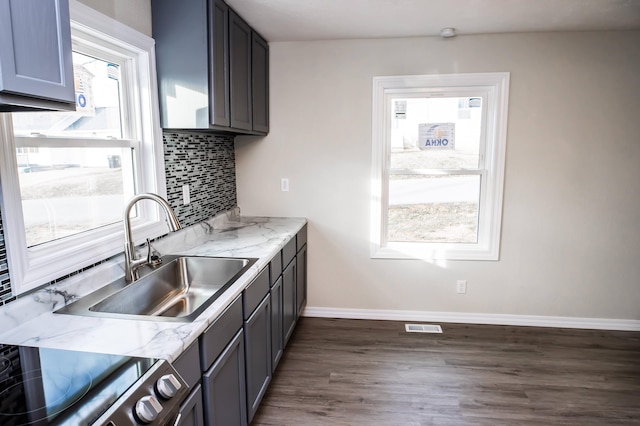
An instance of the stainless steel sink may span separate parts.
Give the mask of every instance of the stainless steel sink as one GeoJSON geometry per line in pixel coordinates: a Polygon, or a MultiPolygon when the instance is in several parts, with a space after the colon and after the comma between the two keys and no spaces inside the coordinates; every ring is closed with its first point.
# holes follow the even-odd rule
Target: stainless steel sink
{"type": "Polygon", "coordinates": [[[162,260],[162,265],[152,270],[140,271],[146,275],[128,285],[123,278],[60,309],[57,313],[120,318],[134,318],[159,321],[169,321],[190,322],[199,315],[246,271],[257,260],[250,258],[225,258],[182,256],[164,256],[162,260]]]}

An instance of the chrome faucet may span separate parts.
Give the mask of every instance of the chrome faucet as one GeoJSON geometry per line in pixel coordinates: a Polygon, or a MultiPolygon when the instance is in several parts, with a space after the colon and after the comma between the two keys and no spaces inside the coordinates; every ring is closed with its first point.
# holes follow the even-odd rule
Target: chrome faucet
{"type": "Polygon", "coordinates": [[[147,241],[147,257],[136,260],[135,247],[133,241],[129,214],[132,208],[139,201],[145,199],[151,200],[156,202],[164,209],[170,231],[178,231],[181,227],[176,216],[168,202],[158,195],[151,193],[144,193],[134,196],[125,207],[123,221],[124,225],[125,245],[124,253],[125,255],[125,278],[126,282],[130,283],[134,281],[138,278],[138,269],[143,266],[151,263],[152,250],[148,238],[147,241]]]}

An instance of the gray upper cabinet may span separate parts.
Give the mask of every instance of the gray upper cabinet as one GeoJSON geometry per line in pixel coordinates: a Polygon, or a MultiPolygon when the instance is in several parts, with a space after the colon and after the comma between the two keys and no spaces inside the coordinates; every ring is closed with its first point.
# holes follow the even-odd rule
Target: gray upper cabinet
{"type": "Polygon", "coordinates": [[[253,131],[268,133],[269,129],[269,50],[267,42],[254,31],[252,34],[252,85],[253,131]]]}
{"type": "Polygon", "coordinates": [[[230,81],[231,127],[244,130],[252,130],[252,107],[251,84],[251,60],[252,32],[250,26],[232,10],[229,15],[229,29],[230,81]]]}
{"type": "Polygon", "coordinates": [[[260,38],[247,23],[221,0],[152,0],[153,35],[156,41],[156,55],[162,128],[216,131],[236,134],[263,135],[268,131],[268,100],[263,97],[268,96],[268,46],[265,42],[253,57],[254,36],[260,38]],[[259,113],[254,115],[254,101],[257,95],[259,113]],[[260,124],[253,126],[254,116],[258,118],[260,124]],[[254,67],[261,75],[254,78],[254,67]],[[254,80],[257,85],[258,92],[254,93],[254,80]]]}
{"type": "Polygon", "coordinates": [[[297,304],[296,291],[296,263],[294,259],[283,271],[282,279],[283,277],[282,300],[283,298],[282,311],[283,343],[285,348],[293,332],[296,325],[297,304]]]}
{"type": "Polygon", "coordinates": [[[0,0],[0,112],[39,110],[75,110],[75,101],[69,9],[68,0],[0,0]]]}
{"type": "Polygon", "coordinates": [[[231,126],[230,110],[229,39],[229,7],[222,1],[209,1],[209,22],[210,26],[209,37],[209,64],[210,68],[209,83],[211,90],[211,96],[210,103],[211,107],[210,116],[210,123],[213,125],[227,127],[231,126]]]}

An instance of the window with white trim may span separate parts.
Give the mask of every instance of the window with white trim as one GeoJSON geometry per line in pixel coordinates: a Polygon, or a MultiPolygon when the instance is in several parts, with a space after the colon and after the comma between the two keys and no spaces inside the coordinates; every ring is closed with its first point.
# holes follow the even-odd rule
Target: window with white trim
{"type": "Polygon", "coordinates": [[[455,259],[464,260],[497,260],[499,256],[506,137],[509,73],[467,74],[373,77],[373,134],[371,258],[455,259]]]}
{"type": "MultiPolygon", "coordinates": [[[[162,142],[158,119],[155,71],[154,40],[77,2],[72,0],[70,4],[76,103],[76,112],[24,112],[0,115],[0,182],[2,186],[2,212],[13,293],[19,294],[122,252],[124,243],[122,217],[125,204],[135,193],[152,192],[166,196],[162,142]]],[[[164,234],[167,229],[163,218],[154,203],[137,203],[132,222],[137,243],[164,234]]]]}

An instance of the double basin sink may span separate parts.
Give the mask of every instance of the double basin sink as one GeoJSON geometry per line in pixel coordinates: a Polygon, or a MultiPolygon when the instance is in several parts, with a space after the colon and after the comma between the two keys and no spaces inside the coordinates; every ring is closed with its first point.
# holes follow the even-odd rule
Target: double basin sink
{"type": "Polygon", "coordinates": [[[243,274],[257,261],[253,258],[224,258],[189,256],[164,256],[160,266],[153,268],[144,267],[143,276],[132,283],[126,283],[124,278],[117,280],[102,288],[56,311],[58,313],[116,318],[140,319],[158,321],[192,322],[243,274]]]}

